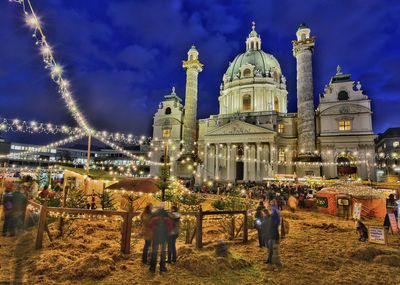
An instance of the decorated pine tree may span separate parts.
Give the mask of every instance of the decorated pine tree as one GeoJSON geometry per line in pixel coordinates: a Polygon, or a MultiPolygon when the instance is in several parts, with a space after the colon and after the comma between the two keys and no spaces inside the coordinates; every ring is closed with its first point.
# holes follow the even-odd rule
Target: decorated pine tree
{"type": "Polygon", "coordinates": [[[162,166],[160,167],[159,182],[156,183],[156,185],[161,192],[161,200],[163,201],[167,200],[165,198],[165,193],[168,188],[169,188],[171,183],[170,176],[169,166],[162,166]]]}
{"type": "Polygon", "coordinates": [[[98,195],[100,200],[100,205],[101,203],[102,210],[115,210],[115,201],[113,196],[111,192],[108,191],[104,191],[98,195]]]}
{"type": "Polygon", "coordinates": [[[84,193],[81,189],[77,188],[73,187],[75,188],[71,188],[68,192],[66,200],[66,207],[71,208],[86,208],[86,197],[84,193]]]}

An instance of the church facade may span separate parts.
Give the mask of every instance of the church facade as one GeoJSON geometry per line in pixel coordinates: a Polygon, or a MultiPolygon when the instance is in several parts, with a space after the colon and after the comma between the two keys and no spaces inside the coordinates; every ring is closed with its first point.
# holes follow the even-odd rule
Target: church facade
{"type": "MultiPolygon", "coordinates": [[[[223,75],[219,93],[219,114],[197,120],[197,80],[203,66],[199,60],[199,54],[194,46],[188,51],[188,59],[182,63],[187,75],[184,107],[173,89],[171,94],[165,96],[154,117],[151,159],[158,162],[163,162],[165,158],[170,162],[173,175],[184,177],[195,176],[198,181],[220,180],[229,182],[240,181],[261,181],[281,175],[301,177],[306,176],[323,176],[327,178],[334,178],[347,175],[364,179],[373,178],[374,152],[374,136],[372,128],[372,114],[370,100],[363,93],[360,83],[352,81],[349,74],[343,74],[339,68],[320,96],[318,106],[315,111],[312,69],[312,55],[314,50],[315,40],[306,24],[300,25],[293,43],[293,55],[296,59],[297,67],[297,113],[287,113],[287,100],[286,79],[279,63],[274,56],[263,51],[261,37],[256,31],[254,22],[252,29],[245,42],[245,51],[234,58],[223,75]]],[[[156,176],[159,170],[157,166],[153,166],[150,173],[156,176]]]]}

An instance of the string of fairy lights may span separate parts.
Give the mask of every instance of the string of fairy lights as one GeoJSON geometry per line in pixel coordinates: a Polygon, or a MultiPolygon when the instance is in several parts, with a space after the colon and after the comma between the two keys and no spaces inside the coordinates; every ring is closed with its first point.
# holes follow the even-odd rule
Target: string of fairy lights
{"type": "MultiPolygon", "coordinates": [[[[108,136],[102,132],[98,132],[91,127],[83,114],[80,110],[72,94],[69,81],[64,77],[63,68],[56,60],[53,53],[53,50],[46,37],[42,28],[40,18],[34,10],[30,0],[11,0],[9,1],[21,4],[26,25],[32,30],[32,36],[35,41],[35,45],[38,46],[43,59],[45,69],[49,70],[52,81],[57,85],[58,93],[64,101],[68,110],[79,126],[88,136],[92,136],[114,149],[121,152],[128,157],[136,159],[137,156],[126,150],[125,150],[120,146],[112,142],[108,136]]],[[[159,164],[156,162],[148,161],[149,164],[159,164]]]]}
{"type": "MultiPolygon", "coordinates": [[[[0,118],[0,132],[17,132],[33,134],[61,134],[72,135],[81,133],[85,132],[81,128],[77,127],[72,127],[64,125],[60,125],[49,123],[45,123],[34,121],[28,121],[17,119],[0,118]]],[[[125,144],[141,145],[150,143],[152,137],[140,136],[136,136],[132,134],[118,133],[120,132],[113,133],[105,131],[98,131],[97,134],[111,141],[124,143],[125,144]]]]}

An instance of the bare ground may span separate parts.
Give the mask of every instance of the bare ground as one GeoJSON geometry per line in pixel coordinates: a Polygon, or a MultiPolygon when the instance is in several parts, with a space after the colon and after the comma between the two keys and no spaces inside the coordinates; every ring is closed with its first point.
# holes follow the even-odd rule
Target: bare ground
{"type": "MultiPolygon", "coordinates": [[[[33,251],[34,231],[28,231],[13,238],[2,238],[0,245],[0,284],[18,284],[22,283],[33,284],[300,284],[400,284],[398,269],[400,265],[400,236],[389,235],[389,246],[359,242],[355,231],[353,222],[314,212],[302,211],[294,214],[284,211],[283,215],[288,219],[290,226],[289,236],[281,242],[280,253],[283,268],[265,265],[266,249],[259,249],[255,231],[251,230],[249,234],[250,241],[246,245],[237,240],[228,242],[231,254],[226,258],[216,257],[214,253],[216,243],[225,237],[216,229],[220,226],[217,221],[205,222],[203,250],[195,250],[193,245],[185,245],[179,240],[179,256],[177,264],[168,266],[168,272],[164,274],[150,274],[148,267],[141,264],[140,252],[143,242],[137,238],[132,238],[132,253],[127,256],[120,253],[120,243],[119,222],[91,221],[84,220],[74,221],[67,229],[68,236],[62,239],[56,239],[51,244],[45,236],[44,248],[39,251],[33,251]]],[[[381,221],[367,221],[367,224],[381,224],[381,221]]]]}

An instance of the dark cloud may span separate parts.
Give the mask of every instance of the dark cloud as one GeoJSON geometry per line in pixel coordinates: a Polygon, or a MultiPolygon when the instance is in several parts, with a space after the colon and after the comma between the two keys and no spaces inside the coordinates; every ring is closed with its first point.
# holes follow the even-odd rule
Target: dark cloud
{"type": "MultiPolygon", "coordinates": [[[[289,111],[296,112],[296,64],[292,54],[291,43],[300,22],[307,22],[317,40],[314,56],[314,85],[316,98],[340,64],[345,72],[351,73],[354,80],[361,81],[366,94],[371,97],[374,110],[374,130],[381,133],[385,128],[400,125],[400,118],[397,114],[400,103],[400,82],[397,78],[400,62],[398,50],[400,34],[400,2],[393,0],[387,0],[384,6],[380,0],[297,1],[293,0],[269,1],[164,0],[144,1],[110,1],[51,0],[32,2],[40,15],[50,42],[72,85],[74,96],[89,121],[96,129],[151,134],[152,118],[162,97],[175,85],[179,96],[184,98],[185,86],[185,74],[181,65],[192,43],[196,44],[205,67],[199,78],[199,118],[218,112],[219,86],[224,72],[235,55],[245,49],[245,39],[251,28],[251,21],[257,21],[257,31],[261,34],[263,49],[277,57],[287,79],[289,95],[289,111]]],[[[4,15],[0,19],[2,44],[0,48],[0,116],[14,117],[59,123],[74,124],[42,64],[41,59],[28,30],[24,26],[19,5],[2,0],[0,8],[4,15]]]]}

